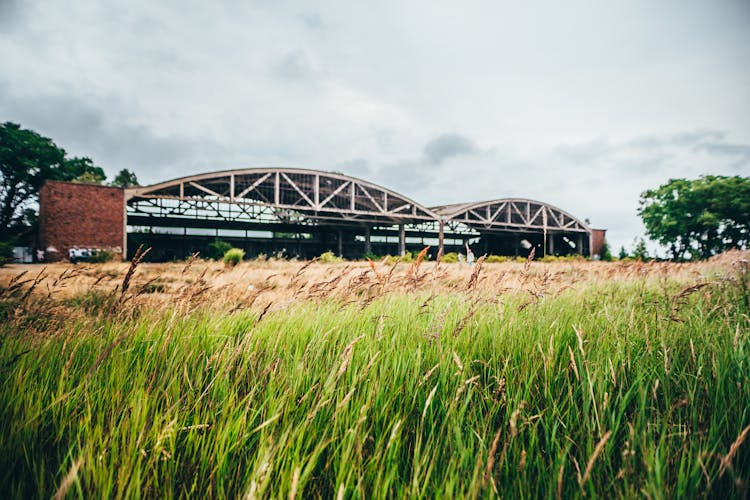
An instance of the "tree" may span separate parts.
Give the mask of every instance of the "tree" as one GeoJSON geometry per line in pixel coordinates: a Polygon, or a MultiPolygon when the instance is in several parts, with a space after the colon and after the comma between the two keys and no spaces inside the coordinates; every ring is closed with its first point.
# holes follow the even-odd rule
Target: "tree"
{"type": "Polygon", "coordinates": [[[687,256],[705,258],[729,248],[746,248],[750,240],[750,178],[737,176],[704,176],[694,180],[674,179],[656,189],[646,191],[641,194],[639,213],[643,220],[649,237],[670,248],[673,259],[683,259],[687,256]]]}
{"type": "Polygon", "coordinates": [[[647,250],[645,239],[641,238],[636,241],[633,251],[632,257],[637,260],[643,261],[647,261],[650,257],[647,250]]]}
{"type": "Polygon", "coordinates": [[[139,185],[139,182],[135,173],[127,169],[122,169],[114,178],[110,185],[120,187],[126,188],[139,185]]]}
{"type": "Polygon", "coordinates": [[[104,179],[104,171],[87,158],[66,158],[66,152],[51,140],[31,130],[23,129],[17,124],[6,122],[0,126],[0,240],[5,240],[27,229],[28,211],[35,200],[39,190],[46,180],[61,180],[70,181],[82,178],[104,179]]]}

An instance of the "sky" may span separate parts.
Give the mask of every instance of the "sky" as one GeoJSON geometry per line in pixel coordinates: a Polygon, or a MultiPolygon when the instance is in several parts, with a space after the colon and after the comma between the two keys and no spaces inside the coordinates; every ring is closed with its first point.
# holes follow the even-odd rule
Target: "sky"
{"type": "Polygon", "coordinates": [[[341,172],[384,185],[427,206],[511,197],[531,198],[553,204],[606,231],[614,253],[645,233],[637,213],[640,193],[675,178],[705,175],[750,175],[750,2],[745,0],[581,1],[504,2],[500,1],[239,1],[66,1],[0,0],[0,122],[12,121],[51,138],[72,156],[89,156],[111,176],[124,167],[134,171],[143,185],[195,173],[234,168],[287,166],[341,172]]]}

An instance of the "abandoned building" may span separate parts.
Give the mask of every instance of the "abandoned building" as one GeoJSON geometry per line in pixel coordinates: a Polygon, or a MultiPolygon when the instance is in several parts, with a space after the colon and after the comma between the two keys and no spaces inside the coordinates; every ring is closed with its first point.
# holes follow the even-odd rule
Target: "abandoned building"
{"type": "Polygon", "coordinates": [[[490,254],[525,257],[533,247],[537,255],[601,254],[605,230],[595,229],[565,211],[543,202],[516,198],[501,198],[488,201],[428,207],[386,188],[367,181],[338,173],[294,168],[254,168],[198,174],[151,185],[125,189],[48,180],[40,192],[40,245],[65,255],[73,247],[109,249],[126,259],[141,243],[151,247],[150,259],[161,261],[184,258],[196,252],[204,253],[207,246],[218,238],[246,251],[247,256],[282,254],[289,257],[310,258],[329,250],[346,258],[360,258],[366,255],[398,255],[431,245],[435,252],[464,252],[467,243],[475,255],[490,254]]]}

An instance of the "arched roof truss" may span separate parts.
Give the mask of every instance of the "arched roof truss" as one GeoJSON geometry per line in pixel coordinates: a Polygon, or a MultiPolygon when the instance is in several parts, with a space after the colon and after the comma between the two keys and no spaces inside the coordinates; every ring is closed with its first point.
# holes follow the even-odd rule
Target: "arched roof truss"
{"type": "Polygon", "coordinates": [[[302,222],[331,221],[366,222],[384,224],[415,224],[439,218],[431,210],[398,193],[372,183],[342,174],[291,168],[262,168],[217,172],[185,177],[149,186],[133,188],[127,191],[128,205],[133,213],[154,215],[156,209],[165,217],[193,217],[199,210],[205,217],[258,220],[268,217],[284,220],[292,218],[302,222]]]}
{"type": "Polygon", "coordinates": [[[440,215],[449,223],[459,223],[480,232],[495,231],[530,231],[547,230],[563,232],[589,232],[590,228],[581,221],[561,209],[539,201],[524,199],[507,198],[490,201],[433,207],[432,211],[440,215]]]}

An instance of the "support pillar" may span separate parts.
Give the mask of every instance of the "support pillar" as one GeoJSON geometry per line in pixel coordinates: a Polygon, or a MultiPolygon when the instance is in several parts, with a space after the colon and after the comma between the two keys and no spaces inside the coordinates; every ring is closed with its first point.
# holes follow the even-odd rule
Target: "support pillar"
{"type": "Polygon", "coordinates": [[[514,236],[514,244],[513,242],[514,250],[514,256],[517,257],[519,256],[519,252],[520,242],[519,237],[517,233],[514,233],[513,238],[514,236]]]}
{"type": "Polygon", "coordinates": [[[439,235],[438,254],[440,255],[444,254],[444,221],[440,219],[439,228],[439,235]]]}
{"type": "Polygon", "coordinates": [[[403,223],[399,225],[399,247],[398,245],[399,256],[404,256],[405,254],[405,227],[403,223]]]}
{"type": "Polygon", "coordinates": [[[583,242],[583,235],[580,233],[578,233],[576,245],[577,245],[577,250],[579,255],[584,255],[583,242]]]}
{"type": "Polygon", "coordinates": [[[338,229],[338,235],[337,239],[338,247],[338,255],[339,257],[343,257],[343,234],[341,229],[338,229]]]}
{"type": "Polygon", "coordinates": [[[372,253],[371,246],[371,231],[369,226],[365,226],[365,235],[364,233],[365,242],[364,253],[366,254],[370,254],[372,253]]]}
{"type": "Polygon", "coordinates": [[[554,255],[555,250],[554,247],[554,233],[552,233],[547,235],[547,255],[554,255]]]}

